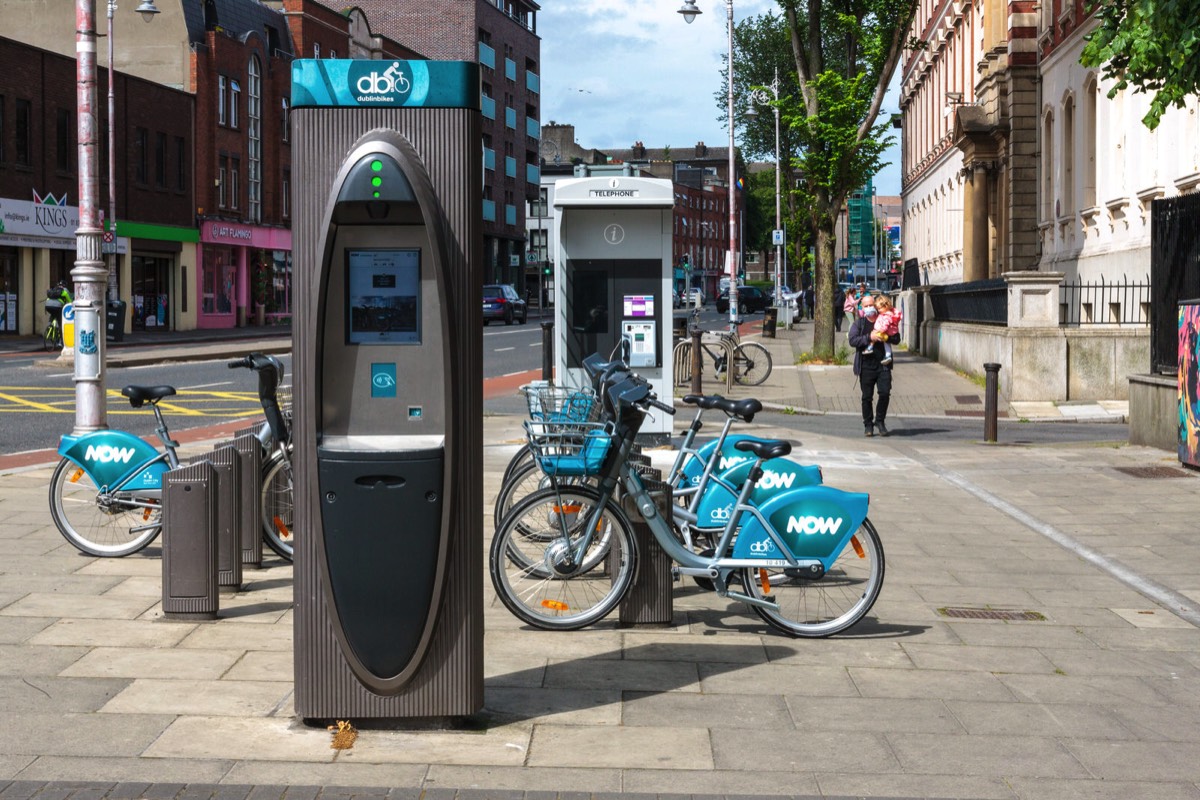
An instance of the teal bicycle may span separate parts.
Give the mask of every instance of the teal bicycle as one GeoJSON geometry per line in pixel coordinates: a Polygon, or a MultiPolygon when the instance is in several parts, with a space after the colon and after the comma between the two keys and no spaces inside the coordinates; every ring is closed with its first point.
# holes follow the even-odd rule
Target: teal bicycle
{"type": "Polygon", "coordinates": [[[576,630],[601,620],[624,599],[637,573],[639,554],[629,518],[614,500],[618,486],[674,563],[674,574],[704,578],[718,595],[747,604],[772,627],[795,637],[823,637],[845,631],[866,616],[880,593],[884,576],[884,551],[879,535],[867,518],[868,496],[816,485],[775,492],[758,507],[749,501],[764,473],[762,463],[789,455],[791,444],[780,440],[739,440],[733,447],[754,458],[712,553],[698,553],[679,542],[629,458],[644,416],[653,408],[673,414],[675,409],[656,400],[649,382],[625,370],[609,375],[601,392],[608,423],[567,423],[558,434],[545,424],[530,439],[531,453],[552,483],[516,503],[496,531],[490,548],[489,573],[497,595],[513,614],[530,625],[547,630],[576,630]],[[595,485],[567,482],[585,477],[595,480],[595,485]]]}

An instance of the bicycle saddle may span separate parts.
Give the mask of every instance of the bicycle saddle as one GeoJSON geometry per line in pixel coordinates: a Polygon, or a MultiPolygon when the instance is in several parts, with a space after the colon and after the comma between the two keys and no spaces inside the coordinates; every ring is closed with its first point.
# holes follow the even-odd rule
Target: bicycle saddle
{"type": "MultiPolygon", "coordinates": [[[[783,440],[741,440],[736,442],[734,446],[738,450],[750,452],[762,459],[767,460],[788,455],[793,447],[790,442],[783,440]]],[[[742,401],[746,402],[758,402],[756,401],[742,401]]]]}
{"type": "Polygon", "coordinates": [[[735,416],[748,423],[752,421],[755,414],[762,410],[762,403],[755,399],[747,399],[739,401],[729,400],[719,395],[706,396],[700,395],[687,395],[682,399],[686,403],[696,405],[705,410],[718,409],[730,415],[735,416]]]}
{"type": "Polygon", "coordinates": [[[140,408],[148,401],[157,401],[164,397],[175,395],[177,391],[174,387],[167,385],[149,387],[145,386],[130,385],[122,388],[121,394],[129,398],[130,404],[133,408],[140,408]]]}

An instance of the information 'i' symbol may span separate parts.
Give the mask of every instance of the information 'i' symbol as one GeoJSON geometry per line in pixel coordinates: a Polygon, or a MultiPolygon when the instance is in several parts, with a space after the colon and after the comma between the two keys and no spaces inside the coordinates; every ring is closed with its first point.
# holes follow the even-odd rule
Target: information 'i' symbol
{"type": "Polygon", "coordinates": [[[620,244],[624,238],[624,231],[622,226],[614,223],[607,226],[603,234],[606,242],[613,245],[620,244]]]}

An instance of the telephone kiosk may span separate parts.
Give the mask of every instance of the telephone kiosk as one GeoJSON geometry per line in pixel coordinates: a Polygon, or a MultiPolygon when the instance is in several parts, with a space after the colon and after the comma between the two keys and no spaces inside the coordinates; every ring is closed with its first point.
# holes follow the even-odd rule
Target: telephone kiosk
{"type": "Polygon", "coordinates": [[[296,712],[305,719],[469,716],[482,706],[482,437],[478,177],[479,111],[477,66],[461,62],[324,61],[295,62],[293,93],[297,318],[306,322],[294,327],[295,376],[296,631],[296,712]],[[395,89],[396,107],[379,108],[379,86],[395,89]],[[371,81],[371,70],[389,78],[371,81]]]}

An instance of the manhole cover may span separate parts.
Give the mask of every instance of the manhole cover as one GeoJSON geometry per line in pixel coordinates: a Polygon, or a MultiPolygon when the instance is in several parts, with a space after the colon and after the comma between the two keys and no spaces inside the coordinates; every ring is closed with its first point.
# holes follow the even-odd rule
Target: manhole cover
{"type": "Polygon", "coordinates": [[[1177,478],[1190,477],[1190,473],[1182,469],[1168,466],[1146,466],[1142,467],[1115,467],[1117,471],[1135,478],[1152,479],[1177,478]]]}
{"type": "Polygon", "coordinates": [[[982,403],[982,401],[978,396],[972,395],[957,395],[955,398],[956,402],[960,404],[971,405],[977,405],[982,403]]]}
{"type": "Polygon", "coordinates": [[[944,607],[937,610],[940,615],[953,618],[970,619],[1005,620],[1014,621],[1045,621],[1046,617],[1040,612],[982,608],[944,607]]]}

